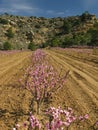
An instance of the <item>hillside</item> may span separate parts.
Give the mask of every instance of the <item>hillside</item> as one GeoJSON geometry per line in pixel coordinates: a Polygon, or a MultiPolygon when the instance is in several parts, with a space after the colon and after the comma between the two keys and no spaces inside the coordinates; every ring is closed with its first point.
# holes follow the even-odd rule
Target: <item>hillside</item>
{"type": "MultiPolygon", "coordinates": [[[[84,35],[91,27],[92,29],[97,21],[97,20],[96,16],[86,12],[79,16],[66,17],[62,18],[61,17],[55,18],[49,18],[30,16],[32,17],[26,17],[10,15],[6,13],[2,15],[0,15],[0,47],[2,50],[2,44],[7,41],[8,42],[10,42],[12,46],[12,49],[21,49],[21,48],[25,49],[27,48],[29,43],[32,42],[36,45],[42,47],[47,45],[44,45],[48,42],[48,45],[50,45],[49,43],[50,42],[54,40],[55,41],[54,39],[56,39],[56,44],[58,40],[59,44],[60,42],[64,42],[67,36],[67,42],[70,38],[72,39],[75,37],[74,43],[77,39],[76,35],[79,34],[79,38],[80,37],[82,38],[82,41],[84,36],[85,37],[88,37],[84,35]],[[81,36],[80,36],[80,34],[82,34],[81,36]]],[[[55,45],[51,45],[52,46],[57,46],[55,45]]],[[[54,42],[53,44],[55,44],[54,42]]],[[[62,46],[64,46],[63,44],[62,46]]]]}

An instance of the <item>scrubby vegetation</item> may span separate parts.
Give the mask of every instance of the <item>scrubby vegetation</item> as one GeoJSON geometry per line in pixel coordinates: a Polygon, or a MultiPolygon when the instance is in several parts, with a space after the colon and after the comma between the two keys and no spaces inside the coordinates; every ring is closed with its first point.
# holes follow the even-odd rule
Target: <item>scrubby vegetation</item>
{"type": "Polygon", "coordinates": [[[60,18],[61,17],[55,18],[47,18],[39,17],[39,18],[31,16],[32,17],[27,17],[15,16],[7,14],[1,15],[0,18],[0,29],[2,30],[0,36],[0,40],[1,42],[5,42],[7,38],[12,44],[14,49],[19,49],[24,48],[22,49],[27,49],[30,43],[34,43],[38,48],[50,46],[53,47],[61,46],[60,47],[80,46],[98,46],[98,41],[97,37],[98,33],[98,21],[95,15],[93,15],[88,12],[85,12],[79,16],[75,16],[60,18]]]}
{"type": "Polygon", "coordinates": [[[28,50],[29,49],[33,51],[36,49],[35,44],[32,42],[30,42],[28,46],[28,50]]]}
{"type": "Polygon", "coordinates": [[[11,43],[7,42],[4,42],[3,47],[4,50],[11,50],[12,48],[11,43]]]}
{"type": "Polygon", "coordinates": [[[12,28],[9,28],[6,33],[6,35],[8,38],[9,39],[13,38],[14,36],[14,32],[13,34],[12,28]]]}

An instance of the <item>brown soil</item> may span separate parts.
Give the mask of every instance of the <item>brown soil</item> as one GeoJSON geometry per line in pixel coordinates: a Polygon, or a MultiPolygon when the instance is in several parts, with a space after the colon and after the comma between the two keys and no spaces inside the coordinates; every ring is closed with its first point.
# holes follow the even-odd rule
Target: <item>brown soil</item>
{"type": "MultiPolygon", "coordinates": [[[[91,60],[84,62],[84,59],[81,58],[81,60],[77,56],[77,58],[71,55],[71,56],[66,54],[64,51],[56,50],[49,50],[45,52],[49,55],[49,60],[57,70],[57,71],[61,72],[60,71],[61,66],[63,68],[63,72],[61,73],[67,72],[65,71],[70,70],[70,72],[66,85],[59,91],[61,92],[54,94],[56,95],[53,100],[54,100],[53,102],[54,106],[56,103],[57,107],[59,105],[65,106],[63,107],[69,106],[74,109],[77,113],[77,114],[82,115],[86,113],[89,113],[89,125],[93,124],[97,119],[98,121],[98,64],[90,61],[93,61],[89,58],[91,60]]],[[[84,128],[81,129],[86,130],[87,130],[87,126],[84,128]]],[[[97,60],[97,55],[96,58],[97,60]]],[[[98,63],[98,60],[97,61],[98,63]]]]}
{"type": "Polygon", "coordinates": [[[12,129],[14,125],[19,120],[24,120],[28,114],[29,110],[29,106],[31,102],[29,101],[31,100],[30,97],[31,96],[29,92],[26,90],[20,87],[19,80],[23,74],[24,73],[24,69],[27,68],[28,64],[30,64],[30,58],[31,52],[18,52],[18,53],[6,55],[0,55],[0,130],[12,130],[12,129]]]}
{"type": "MultiPolygon", "coordinates": [[[[81,124],[81,128],[77,128],[73,125],[69,130],[88,130],[87,127],[91,125],[97,120],[98,120],[98,72],[98,64],[94,62],[91,58],[84,57],[88,59],[85,61],[82,56],[81,59],[77,57],[77,58],[72,55],[67,54],[63,51],[57,50],[45,50],[45,51],[48,55],[48,59],[49,61],[60,74],[61,68],[62,66],[62,74],[66,73],[69,69],[71,71],[70,72],[67,80],[65,86],[63,86],[60,90],[60,91],[54,93],[52,96],[51,102],[47,104],[42,105],[41,110],[41,114],[39,118],[41,119],[44,124],[46,118],[43,114],[44,109],[49,107],[50,106],[58,107],[59,105],[63,107],[64,108],[69,107],[73,108],[73,109],[77,115],[83,115],[87,113],[89,113],[89,119],[87,123],[81,124]]],[[[28,119],[28,114],[32,108],[31,107],[32,96],[28,90],[21,88],[21,87],[18,81],[22,76],[24,73],[25,68],[30,64],[30,62],[29,58],[31,54],[31,52],[20,52],[22,53],[17,53],[12,55],[4,56],[0,56],[0,100],[0,130],[12,130],[12,129],[17,122],[20,123],[28,119]]],[[[98,63],[97,59],[97,56],[94,56],[95,59],[98,63]]],[[[36,105],[32,106],[36,108],[36,105]]],[[[21,128],[21,130],[25,130],[23,129],[21,128]]]]}

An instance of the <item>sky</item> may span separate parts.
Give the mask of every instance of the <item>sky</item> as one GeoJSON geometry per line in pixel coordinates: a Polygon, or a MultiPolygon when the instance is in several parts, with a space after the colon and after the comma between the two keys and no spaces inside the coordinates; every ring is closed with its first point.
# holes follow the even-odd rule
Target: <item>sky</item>
{"type": "Polygon", "coordinates": [[[80,15],[86,11],[87,11],[92,14],[95,14],[98,18],[98,0],[0,0],[0,14],[6,13],[15,15],[26,16],[31,16],[44,17],[48,18],[55,17],[64,17],[80,15]]]}

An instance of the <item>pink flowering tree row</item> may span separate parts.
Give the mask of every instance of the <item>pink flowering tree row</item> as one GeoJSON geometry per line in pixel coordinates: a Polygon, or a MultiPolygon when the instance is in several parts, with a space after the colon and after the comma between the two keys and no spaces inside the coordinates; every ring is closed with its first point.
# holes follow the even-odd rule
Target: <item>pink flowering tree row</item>
{"type": "Polygon", "coordinates": [[[36,64],[44,62],[45,58],[46,58],[46,54],[40,49],[37,49],[34,53],[32,57],[32,63],[34,64],[35,63],[36,64]]]}
{"type": "MultiPolygon", "coordinates": [[[[37,115],[39,115],[41,106],[46,100],[48,104],[48,100],[55,91],[57,91],[63,87],[66,81],[68,74],[69,76],[69,71],[62,76],[62,75],[57,73],[53,67],[47,61],[46,59],[47,55],[41,50],[39,49],[35,51],[32,58],[32,65],[28,67],[25,74],[24,75],[22,81],[21,79],[21,84],[27,89],[29,90],[33,97],[33,101],[36,102],[37,106],[37,115]]],[[[73,123],[75,123],[79,125],[79,123],[84,121],[84,122],[89,118],[87,114],[83,116],[76,116],[73,112],[72,108],[64,109],[64,110],[60,108],[62,107],[54,108],[56,107],[51,107],[46,110],[45,109],[45,114],[48,118],[48,119],[47,123],[44,124],[44,129],[47,130],[69,130],[73,123]]],[[[25,128],[29,130],[39,130],[43,129],[41,123],[36,117],[37,116],[32,115],[32,112],[30,112],[29,118],[29,122],[24,122],[22,125],[16,124],[15,128],[13,128],[13,130],[17,130],[22,128],[22,126],[25,130],[25,128]]],[[[92,130],[97,130],[98,122],[96,121],[97,122],[92,125],[92,130]]]]}
{"type": "Polygon", "coordinates": [[[60,89],[64,84],[69,73],[69,71],[64,75],[62,76],[56,72],[52,66],[48,64],[49,63],[44,60],[44,59],[46,55],[40,50],[36,50],[34,54],[33,59],[34,62],[31,62],[34,64],[32,68],[32,66],[28,67],[26,72],[24,76],[24,86],[30,91],[33,96],[34,101],[36,101],[37,105],[37,114],[41,113],[40,112],[40,107],[42,103],[50,97],[52,93],[60,89]]]}

